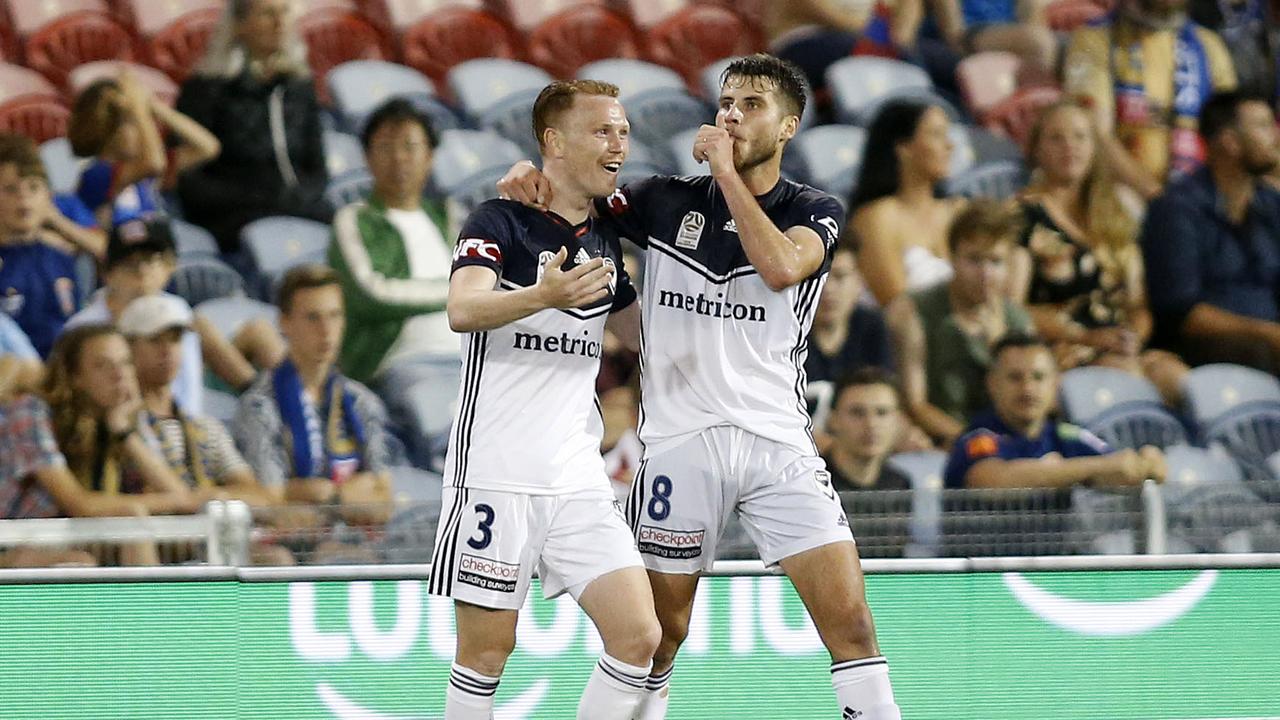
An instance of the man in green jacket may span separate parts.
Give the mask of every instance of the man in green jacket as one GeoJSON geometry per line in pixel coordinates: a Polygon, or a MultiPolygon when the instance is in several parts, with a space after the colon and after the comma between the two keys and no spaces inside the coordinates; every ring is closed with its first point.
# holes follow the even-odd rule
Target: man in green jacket
{"type": "Polygon", "coordinates": [[[460,379],[460,339],[450,330],[445,312],[453,245],[446,233],[447,223],[443,205],[421,197],[430,173],[436,137],[428,119],[408,101],[394,98],[371,113],[361,137],[374,186],[369,201],[352,203],[339,210],[334,219],[334,239],[329,250],[329,262],[341,278],[348,316],[340,364],[345,374],[374,388],[386,403],[393,418],[424,436],[422,446],[411,448],[419,461],[447,430],[460,379]]]}

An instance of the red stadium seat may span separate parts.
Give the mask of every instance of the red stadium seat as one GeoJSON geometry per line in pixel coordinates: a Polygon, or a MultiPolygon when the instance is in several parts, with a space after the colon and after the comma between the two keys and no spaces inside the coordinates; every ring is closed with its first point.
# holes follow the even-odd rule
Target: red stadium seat
{"type": "Polygon", "coordinates": [[[488,0],[489,9],[496,15],[508,22],[519,31],[528,34],[540,25],[554,17],[573,9],[591,5],[604,8],[609,6],[608,0],[488,0]]]}
{"type": "Polygon", "coordinates": [[[70,111],[58,101],[46,98],[28,96],[8,101],[0,101],[0,131],[26,135],[38,144],[62,136],[66,134],[70,111]]]}
{"type": "Polygon", "coordinates": [[[631,25],[617,13],[600,6],[587,4],[574,7],[548,19],[533,29],[528,40],[529,59],[555,76],[565,78],[572,77],[578,68],[593,61],[614,57],[639,58],[639,45],[631,25]]]}
{"type": "Polygon", "coordinates": [[[984,125],[991,131],[1002,134],[1012,139],[1020,145],[1025,145],[1031,128],[1039,114],[1044,108],[1062,99],[1063,95],[1062,90],[1052,86],[1033,86],[1018,90],[1004,101],[989,110],[984,119],[984,125]]]}
{"type": "Polygon", "coordinates": [[[122,69],[128,69],[140,83],[161,101],[172,106],[177,96],[179,89],[175,82],[165,74],[154,68],[124,61],[98,61],[75,68],[68,76],[68,86],[72,96],[78,95],[85,87],[100,79],[117,77],[122,69]]]}
{"type": "Polygon", "coordinates": [[[57,101],[60,97],[59,89],[37,72],[21,66],[7,63],[0,63],[0,103],[20,98],[39,98],[57,101]]]}
{"type": "Polygon", "coordinates": [[[116,0],[119,8],[118,17],[142,39],[153,37],[180,19],[194,13],[211,14],[217,17],[222,11],[225,0],[116,0]]]}
{"type": "Polygon", "coordinates": [[[163,71],[176,82],[180,83],[185,80],[203,56],[208,43],[218,23],[221,11],[214,9],[202,9],[187,13],[173,20],[164,27],[144,40],[145,56],[151,65],[163,71]]]}
{"type": "Polygon", "coordinates": [[[965,58],[957,65],[956,74],[958,83],[966,104],[975,117],[982,118],[991,109],[1012,95],[1017,90],[1019,69],[1022,63],[1016,54],[1005,52],[990,51],[975,54],[965,58]]]}
{"type": "MultiPolygon", "coordinates": [[[[330,69],[344,62],[363,59],[385,60],[390,54],[380,33],[367,21],[356,14],[354,5],[348,1],[330,0],[306,0],[300,3],[300,14],[298,18],[298,30],[308,47],[308,61],[316,78],[323,78],[330,69]]],[[[323,83],[317,83],[318,91],[323,92],[323,83]]]]}
{"type": "Polygon", "coordinates": [[[389,36],[397,37],[424,18],[443,10],[459,8],[481,11],[486,9],[484,0],[354,0],[359,12],[377,28],[389,36]]]}
{"type": "Polygon", "coordinates": [[[86,11],[63,16],[44,26],[25,39],[25,64],[59,85],[63,85],[69,72],[79,65],[98,60],[134,60],[133,39],[126,30],[104,13],[86,11]]]}
{"type": "Polygon", "coordinates": [[[728,57],[746,55],[763,49],[763,41],[753,33],[743,19],[733,12],[714,5],[692,5],[650,29],[646,35],[646,54],[651,61],[673,68],[682,75],[693,92],[700,88],[700,71],[715,61],[728,57]]]}
{"type": "Polygon", "coordinates": [[[107,3],[103,0],[2,0],[8,11],[8,18],[12,25],[12,30],[17,37],[24,39],[57,20],[75,14],[88,12],[109,16],[110,9],[107,3]]]}
{"type": "Polygon", "coordinates": [[[1095,0],[1054,0],[1044,7],[1044,13],[1045,21],[1051,29],[1061,32],[1070,32],[1090,22],[1106,15],[1108,11],[1104,4],[1095,0]]]}
{"type": "Polygon", "coordinates": [[[521,56],[519,42],[509,27],[488,12],[460,7],[447,7],[419,19],[404,31],[401,40],[404,62],[431,78],[441,88],[445,87],[445,76],[449,69],[464,61],[479,58],[498,58],[515,59],[521,56]]]}

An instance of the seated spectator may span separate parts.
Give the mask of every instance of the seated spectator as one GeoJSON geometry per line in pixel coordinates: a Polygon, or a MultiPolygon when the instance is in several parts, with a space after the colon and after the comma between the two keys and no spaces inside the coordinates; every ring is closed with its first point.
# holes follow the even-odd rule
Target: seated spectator
{"type": "Polygon", "coordinates": [[[933,5],[933,15],[938,27],[938,31],[955,53],[962,57],[977,52],[998,51],[1013,53],[1021,59],[1028,75],[1048,81],[1056,77],[1059,46],[1057,37],[1047,24],[1043,15],[1044,2],[1035,0],[940,0],[933,5]]]}
{"type": "Polygon", "coordinates": [[[1026,302],[1038,334],[1053,346],[1060,370],[1082,365],[1106,365],[1144,376],[1156,384],[1171,405],[1178,406],[1187,366],[1172,353],[1143,349],[1152,333],[1152,316],[1147,306],[1141,250],[1136,241],[1137,223],[1124,208],[1104,162],[1099,161],[1097,136],[1087,112],[1073,101],[1063,101],[1044,110],[1032,129],[1027,147],[1034,178],[1020,200],[1025,220],[1011,275],[1014,297],[1026,302]]]}
{"type": "Polygon", "coordinates": [[[808,344],[808,353],[805,363],[805,373],[809,382],[822,381],[834,382],[852,371],[872,366],[888,370],[893,367],[887,327],[879,309],[860,301],[863,291],[862,279],[857,270],[855,255],[849,246],[843,244],[834,250],[826,282],[816,310],[808,344]]]}
{"type": "Polygon", "coordinates": [[[98,233],[84,229],[62,214],[52,200],[44,168],[34,142],[23,136],[0,132],[0,294],[0,311],[15,319],[42,357],[47,356],[64,323],[77,311],[79,294],[77,286],[76,254],[82,251],[98,256],[103,251],[102,238],[98,233]]]}
{"type": "Polygon", "coordinates": [[[878,0],[860,5],[822,0],[792,0],[788,2],[763,3],[765,29],[771,54],[793,62],[804,72],[812,88],[819,92],[826,87],[825,71],[833,63],[851,55],[872,55],[904,60],[920,66],[930,74],[935,86],[956,97],[955,69],[960,57],[944,43],[933,38],[921,36],[920,31],[925,12],[923,0],[878,0]]]}
{"type": "Polygon", "coordinates": [[[128,342],[111,326],[90,324],[67,331],[56,343],[49,361],[43,395],[50,408],[54,435],[74,478],[87,490],[109,496],[128,495],[149,513],[192,513],[199,507],[198,499],[141,436],[138,420],[141,403],[128,342]]]}
{"type": "Polygon", "coordinates": [[[952,449],[943,475],[946,488],[1060,488],[1088,484],[1125,486],[1141,484],[1146,478],[1163,482],[1166,472],[1164,456],[1158,448],[1147,446],[1139,450],[1126,449],[1115,451],[1087,430],[1050,418],[1058,393],[1056,365],[1048,345],[1033,337],[1014,334],[1001,339],[992,350],[993,363],[986,382],[995,410],[975,419],[952,449]]]}
{"type": "Polygon", "coordinates": [[[421,382],[432,390],[428,435],[439,435],[447,430],[460,381],[460,337],[449,328],[445,310],[453,245],[446,239],[447,223],[443,204],[423,198],[437,139],[428,119],[409,102],[400,98],[384,104],[370,116],[361,137],[374,183],[370,200],[345,206],[334,217],[334,240],[329,249],[329,261],[341,280],[349,322],[342,343],[341,366],[346,376],[363,383],[373,383],[395,417],[409,387],[421,382]]]}
{"type": "Polygon", "coordinates": [[[845,376],[838,384],[825,430],[832,438],[832,444],[822,456],[831,475],[832,486],[838,491],[868,490],[910,490],[910,478],[885,463],[904,427],[899,393],[892,377],[879,367],[865,367],[845,376]]]}
{"type": "MultiPolygon", "coordinates": [[[[169,222],[162,217],[149,220],[129,220],[112,229],[103,270],[104,287],[94,294],[90,304],[66,322],[68,328],[89,324],[107,324],[115,322],[133,301],[142,297],[159,296],[171,298],[186,305],[185,300],[164,291],[176,267],[176,252],[169,222]]],[[[248,323],[239,331],[234,341],[229,341],[207,320],[197,315],[194,322],[195,333],[183,335],[183,365],[174,383],[174,395],[187,412],[198,414],[203,411],[204,365],[206,361],[217,376],[236,389],[247,387],[257,373],[250,357],[261,367],[268,368],[277,364],[284,351],[278,334],[268,322],[261,320],[248,323]]]]}
{"type": "Polygon", "coordinates": [[[904,293],[919,290],[949,279],[952,273],[946,242],[947,230],[964,201],[938,197],[937,188],[948,175],[953,147],[948,135],[950,123],[942,107],[907,99],[889,102],[876,116],[868,130],[863,159],[856,186],[849,203],[850,213],[849,234],[857,253],[860,272],[880,306],[888,310],[892,302],[904,293]]]}
{"type": "Polygon", "coordinates": [[[135,299],[118,319],[117,328],[130,341],[142,402],[140,434],[166,460],[170,469],[203,500],[228,498],[242,500],[252,505],[270,505],[275,500],[261,489],[250,468],[238,452],[230,435],[218,420],[186,411],[174,397],[172,387],[182,365],[183,337],[192,332],[193,316],[189,306],[178,297],[155,295],[135,299]]]}
{"type": "Polygon", "coordinates": [[[1073,33],[1064,66],[1064,90],[1093,111],[1103,145],[1102,150],[1116,178],[1148,200],[1159,194],[1167,181],[1192,173],[1204,162],[1204,147],[1197,133],[1198,119],[1202,105],[1214,93],[1236,88],[1236,75],[1226,49],[1218,35],[1186,18],[1186,0],[1119,0],[1117,10],[1103,23],[1082,27],[1073,33]]]}
{"type": "Polygon", "coordinates": [[[377,397],[363,385],[340,374],[336,368],[346,321],[342,290],[337,273],[328,267],[304,264],[285,274],[279,293],[280,324],[288,341],[288,358],[272,372],[263,374],[241,398],[234,428],[237,442],[262,485],[278,499],[291,503],[336,506],[347,524],[378,525],[385,523],[391,498],[384,410],[377,397]]]}
{"type": "Polygon", "coordinates": [[[166,212],[160,191],[169,189],[181,172],[217,157],[220,150],[218,139],[198,124],[157,99],[126,70],[116,79],[102,79],[86,87],[76,99],[68,125],[68,139],[75,154],[90,159],[82,170],[76,193],[85,206],[92,210],[101,226],[107,228],[129,219],[143,218],[166,212]],[[167,131],[173,147],[167,150],[161,130],[167,131]]]}
{"type": "Polygon", "coordinates": [[[324,195],[327,178],[318,105],[303,43],[298,36],[290,0],[227,0],[221,23],[210,40],[204,59],[182,86],[175,108],[214,134],[222,148],[216,160],[189,170],[178,178],[178,190],[186,218],[212,231],[225,254],[239,250],[239,230],[250,221],[270,215],[292,215],[329,223],[334,213],[324,195]]]}
{"type": "Polygon", "coordinates": [[[1008,260],[1020,223],[1016,212],[992,200],[975,201],[957,216],[949,231],[948,242],[955,267],[954,279],[910,295],[911,302],[894,306],[888,316],[908,410],[921,429],[945,446],[959,436],[970,418],[990,404],[982,381],[991,363],[991,344],[1008,332],[1029,332],[1032,323],[1025,310],[1006,296],[1008,260]]]}
{"type": "Polygon", "coordinates": [[[1275,118],[1266,100],[1230,92],[1213,97],[1205,106],[1199,122],[1210,150],[1207,167],[1174,184],[1150,206],[1141,234],[1157,345],[1176,352],[1193,365],[1212,362],[1235,362],[1280,374],[1280,196],[1280,192],[1260,179],[1280,163],[1275,118]]]}

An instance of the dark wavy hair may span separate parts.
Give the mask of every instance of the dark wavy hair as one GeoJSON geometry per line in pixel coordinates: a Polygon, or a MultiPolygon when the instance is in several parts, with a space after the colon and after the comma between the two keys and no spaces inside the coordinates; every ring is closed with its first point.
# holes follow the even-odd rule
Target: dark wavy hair
{"type": "Polygon", "coordinates": [[[895,149],[902,143],[910,141],[915,134],[925,113],[936,105],[925,100],[910,98],[904,98],[887,102],[877,113],[870,124],[866,137],[862,162],[855,188],[851,195],[848,206],[851,214],[861,206],[884,197],[895,194],[899,189],[901,169],[895,149]]]}

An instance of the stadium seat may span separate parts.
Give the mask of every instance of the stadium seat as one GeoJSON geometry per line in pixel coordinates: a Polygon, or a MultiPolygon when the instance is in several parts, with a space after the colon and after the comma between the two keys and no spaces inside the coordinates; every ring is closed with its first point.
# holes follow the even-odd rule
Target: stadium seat
{"type": "Polygon", "coordinates": [[[991,131],[1005,135],[1021,146],[1025,146],[1031,129],[1036,119],[1044,108],[1062,99],[1063,95],[1059,88],[1041,85],[1023,88],[1016,91],[1013,95],[989,110],[983,120],[983,125],[991,131]]]}
{"type": "MultiPolygon", "coordinates": [[[[138,34],[142,37],[143,53],[148,63],[164,72],[176,82],[181,83],[188,77],[202,57],[219,21],[222,3],[218,0],[198,0],[194,4],[182,6],[180,15],[166,18],[162,21],[144,21],[140,12],[138,34]]],[[[173,3],[166,0],[147,0],[148,5],[159,5],[175,10],[173,3]]],[[[133,0],[138,4],[144,0],[133,0]]]]}
{"type": "MultiPolygon", "coordinates": [[[[694,90],[712,107],[716,109],[721,89],[721,77],[724,71],[738,57],[728,57],[716,61],[708,65],[700,71],[700,79],[699,86],[694,90]]],[[[801,116],[800,129],[802,130],[813,126],[816,122],[815,115],[816,101],[812,91],[807,91],[805,110],[801,116]]]]}
{"type": "Polygon", "coordinates": [[[429,116],[435,129],[440,131],[457,127],[458,121],[452,110],[440,102],[430,80],[414,69],[382,60],[354,60],[335,67],[325,76],[329,95],[346,131],[358,136],[368,115],[380,105],[392,97],[404,97],[429,116]]]}
{"type": "Polygon", "coordinates": [[[672,137],[667,146],[670,154],[676,165],[677,174],[688,176],[710,175],[709,166],[705,163],[698,163],[692,156],[693,143],[699,128],[691,128],[672,137]]]}
{"type": "Polygon", "coordinates": [[[660,152],[650,147],[640,140],[633,137],[630,141],[628,156],[619,174],[618,181],[619,186],[645,179],[654,175],[665,175],[674,172],[674,166],[665,152],[660,152]]]}
{"type": "MultiPolygon", "coordinates": [[[[82,11],[61,16],[41,27],[25,39],[25,65],[43,75],[56,85],[63,86],[69,73],[77,67],[98,60],[134,60],[133,39],[128,32],[104,12],[82,11]]],[[[29,3],[36,6],[44,3],[29,3]]]]}
{"type": "Polygon", "coordinates": [[[519,61],[501,59],[481,59],[464,62],[448,72],[448,83],[452,94],[463,113],[473,125],[494,131],[519,145],[527,157],[536,157],[538,148],[532,133],[532,108],[539,91],[554,78],[542,69],[519,61]]]}
{"type": "Polygon", "coordinates": [[[863,128],[846,125],[823,125],[800,132],[788,146],[788,150],[794,153],[797,161],[796,166],[802,180],[839,198],[848,198],[856,180],[858,171],[861,165],[866,132],[863,128]]]}
{"type": "Polygon", "coordinates": [[[256,297],[267,302],[272,302],[276,283],[289,268],[308,262],[324,262],[330,239],[330,230],[327,225],[311,220],[293,217],[275,216],[260,219],[250,223],[241,230],[241,243],[249,259],[255,276],[250,279],[256,297]]]}
{"type": "Polygon", "coordinates": [[[578,68],[593,61],[616,57],[639,58],[639,43],[631,26],[623,17],[605,7],[594,4],[581,4],[549,18],[530,30],[527,43],[529,60],[557,77],[566,78],[573,77],[578,68]]]}
{"type": "Polygon", "coordinates": [[[70,111],[59,101],[30,96],[7,101],[0,101],[0,132],[10,132],[28,136],[37,143],[65,136],[69,119],[70,111]]]}
{"type": "Polygon", "coordinates": [[[921,68],[902,61],[876,57],[849,57],[832,64],[826,71],[826,82],[831,91],[837,121],[848,124],[865,125],[871,120],[877,102],[889,96],[912,91],[931,91],[932,84],[927,73],[921,68]]]}
{"type": "Polygon", "coordinates": [[[989,51],[967,56],[956,67],[956,79],[965,103],[975,118],[981,118],[992,108],[1012,95],[1017,89],[1019,71],[1022,63],[1018,56],[1010,52],[989,51]]]}
{"type": "Polygon", "coordinates": [[[432,179],[433,190],[439,195],[448,197],[459,204],[462,210],[469,211],[484,200],[497,196],[496,183],[514,163],[529,157],[515,143],[489,132],[479,131],[455,130],[444,133],[434,156],[432,179]]]}
{"type": "Polygon", "coordinates": [[[972,144],[969,127],[958,123],[953,123],[948,130],[948,136],[952,143],[953,148],[949,171],[949,177],[956,177],[964,174],[971,170],[977,163],[976,151],[972,144]]]}
{"type": "Polygon", "coordinates": [[[279,312],[276,306],[247,297],[223,297],[202,302],[194,308],[195,313],[206,319],[226,338],[234,338],[246,323],[259,319],[265,319],[274,324],[278,321],[279,312]]]}
{"type": "Polygon", "coordinates": [[[963,173],[949,178],[946,182],[946,194],[971,198],[985,197],[1001,200],[1011,198],[1025,186],[1028,180],[1028,175],[1022,163],[1009,161],[999,161],[979,165],[963,173]]]}
{"type": "Polygon", "coordinates": [[[331,175],[325,191],[326,198],[334,208],[340,208],[355,201],[367,199],[373,187],[373,178],[367,169],[360,167],[338,175],[331,175]]]}
{"type": "MultiPolygon", "coordinates": [[[[374,27],[356,13],[354,6],[341,0],[301,0],[297,28],[308,48],[308,62],[316,78],[324,78],[330,70],[344,63],[356,60],[383,60],[390,54],[384,46],[384,40],[374,27]]],[[[328,88],[320,86],[322,93],[328,88]]]]}
{"type": "Polygon", "coordinates": [[[177,98],[179,89],[176,83],[167,75],[154,68],[136,63],[123,61],[105,60],[85,64],[73,69],[68,76],[68,86],[72,96],[78,95],[84,88],[101,79],[116,79],[124,69],[131,73],[140,84],[165,104],[172,106],[177,98]]]}
{"type": "Polygon", "coordinates": [[[696,92],[700,82],[700,72],[710,63],[726,57],[747,55],[763,49],[763,42],[737,14],[725,8],[712,5],[690,5],[647,29],[644,34],[645,56],[652,61],[671,68],[680,73],[692,91],[696,92]]]}
{"type": "Polygon", "coordinates": [[[174,292],[194,306],[211,299],[243,294],[245,289],[243,279],[231,266],[214,257],[190,256],[180,256],[171,283],[174,292]]]}
{"type": "Polygon", "coordinates": [[[942,505],[943,475],[948,455],[940,450],[895,454],[886,460],[886,464],[904,474],[910,479],[912,491],[912,507],[909,527],[910,541],[905,553],[910,557],[934,557],[939,554],[942,544],[942,505]]]}
{"type": "Polygon", "coordinates": [[[333,131],[324,131],[322,139],[326,161],[326,168],[330,177],[336,177],[353,170],[365,169],[366,161],[360,139],[355,135],[333,131]]]}
{"type": "Polygon", "coordinates": [[[1006,161],[1023,162],[1023,153],[1021,148],[1009,138],[1003,135],[993,133],[981,127],[969,125],[965,127],[969,146],[973,149],[974,164],[983,164],[991,162],[1006,161]]]}
{"type": "Polygon", "coordinates": [[[40,145],[40,156],[48,177],[50,188],[54,194],[64,194],[74,192],[77,187],[83,161],[75,156],[71,150],[69,141],[63,136],[46,141],[40,145]]]}
{"type": "Polygon", "coordinates": [[[1186,432],[1180,421],[1165,408],[1155,387],[1146,379],[1118,369],[1099,367],[1081,367],[1064,372],[1061,379],[1060,405],[1067,419],[1092,431],[1114,448],[1138,448],[1145,445],[1153,445],[1162,448],[1187,442],[1186,432]]]}
{"type": "Polygon", "coordinates": [[[1168,473],[1161,490],[1169,536],[1169,548],[1176,552],[1252,552],[1259,540],[1276,539],[1280,508],[1268,505],[1255,490],[1261,489],[1257,483],[1249,483],[1235,461],[1220,447],[1205,449],[1187,446],[1173,446],[1165,450],[1168,473]]]}
{"type": "Polygon", "coordinates": [[[611,59],[591,63],[579,69],[578,77],[605,81],[620,86],[619,99],[625,108],[633,135],[656,147],[678,132],[715,120],[703,103],[689,94],[681,77],[668,68],[637,60],[625,59],[611,59]]]}
{"type": "Polygon", "coordinates": [[[0,63],[0,103],[19,98],[40,98],[57,101],[61,99],[60,90],[40,74],[30,69],[19,65],[7,63],[0,63]]]}
{"type": "Polygon", "coordinates": [[[1106,4],[1095,0],[1053,0],[1044,6],[1042,10],[1045,22],[1052,30],[1062,33],[1069,33],[1093,21],[1104,17],[1108,11],[1106,4]]]}
{"type": "Polygon", "coordinates": [[[180,219],[170,219],[170,224],[175,243],[177,253],[180,258],[201,256],[217,258],[219,254],[219,248],[215,239],[209,231],[204,228],[180,219]]]}
{"type": "Polygon", "coordinates": [[[1231,364],[1211,364],[1195,368],[1188,376],[1183,387],[1187,410],[1201,441],[1207,444],[1220,444],[1241,462],[1252,479],[1260,476],[1269,457],[1280,451],[1280,380],[1259,370],[1231,364]]]}
{"type": "Polygon", "coordinates": [[[428,76],[442,89],[446,87],[447,72],[453,67],[465,61],[481,58],[498,58],[515,59],[521,56],[522,51],[519,39],[508,27],[493,15],[481,9],[450,5],[443,7],[422,17],[405,29],[399,39],[405,63],[428,76]]]}

